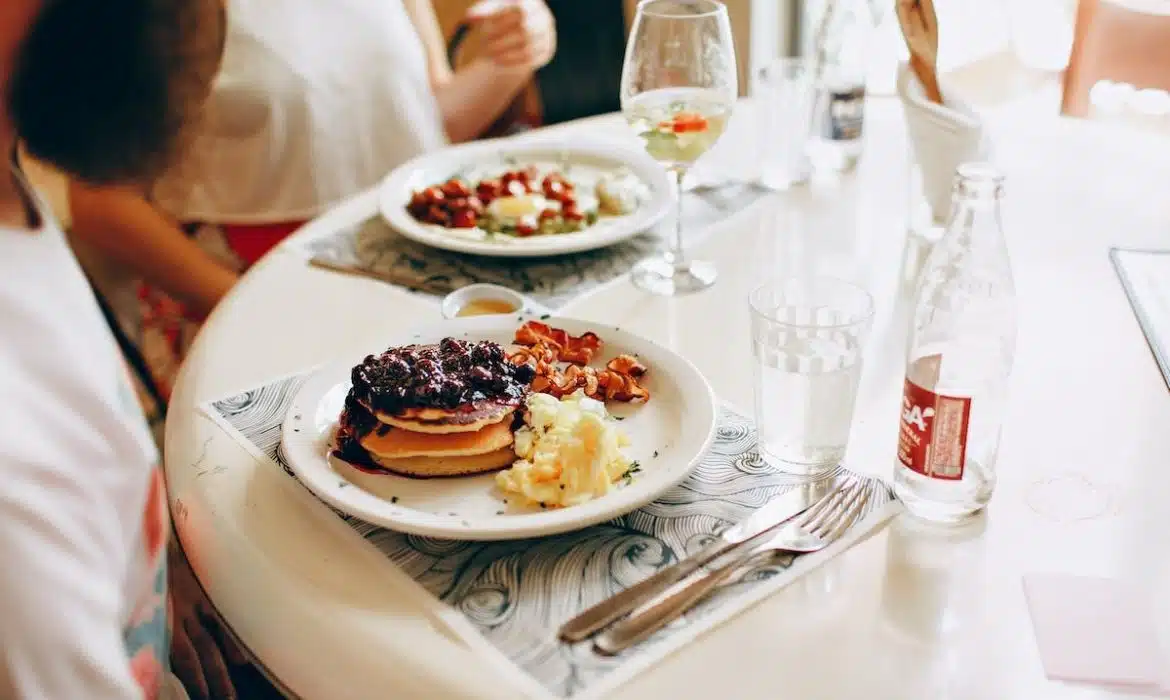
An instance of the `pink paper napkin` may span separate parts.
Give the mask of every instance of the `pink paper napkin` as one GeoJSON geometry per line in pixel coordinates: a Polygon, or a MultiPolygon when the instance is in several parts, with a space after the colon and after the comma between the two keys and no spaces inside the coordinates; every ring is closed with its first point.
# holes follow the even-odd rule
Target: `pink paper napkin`
{"type": "Polygon", "coordinates": [[[1114,690],[1151,695],[1170,696],[1170,687],[1164,671],[1170,665],[1164,659],[1152,617],[1150,601],[1132,586],[1116,580],[1058,574],[1031,574],[1024,577],[1024,589],[1043,666],[1048,679],[1092,684],[1114,690]]]}

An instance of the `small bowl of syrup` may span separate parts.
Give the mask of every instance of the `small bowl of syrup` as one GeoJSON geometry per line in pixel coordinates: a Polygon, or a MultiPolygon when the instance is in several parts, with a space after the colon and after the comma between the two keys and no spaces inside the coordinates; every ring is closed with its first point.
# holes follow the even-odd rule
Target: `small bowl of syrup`
{"type": "Polygon", "coordinates": [[[487,315],[523,313],[531,314],[544,312],[539,306],[522,295],[508,288],[492,284],[480,283],[466,286],[446,296],[442,303],[442,314],[445,319],[487,315]]]}

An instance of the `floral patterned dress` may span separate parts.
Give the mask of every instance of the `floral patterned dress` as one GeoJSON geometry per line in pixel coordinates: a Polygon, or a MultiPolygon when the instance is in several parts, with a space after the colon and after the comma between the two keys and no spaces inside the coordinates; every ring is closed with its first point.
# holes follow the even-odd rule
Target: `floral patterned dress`
{"type": "MultiPolygon", "coordinates": [[[[133,341],[142,357],[149,376],[139,378],[138,386],[140,395],[157,416],[169,400],[177,373],[203,321],[190,315],[182,304],[158,289],[139,282],[133,302],[134,308],[117,315],[124,328],[129,321],[133,341]]],[[[270,225],[234,226],[193,223],[182,227],[217,262],[238,273],[244,273],[265,254],[297,229],[303,222],[291,222],[270,225]]]]}

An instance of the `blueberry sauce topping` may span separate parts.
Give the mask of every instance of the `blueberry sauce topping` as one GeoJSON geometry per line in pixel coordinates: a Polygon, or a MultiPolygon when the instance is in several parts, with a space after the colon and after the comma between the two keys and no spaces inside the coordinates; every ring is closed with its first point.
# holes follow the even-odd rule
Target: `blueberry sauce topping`
{"type": "Polygon", "coordinates": [[[352,369],[352,396],[372,410],[391,415],[397,415],[408,409],[429,408],[453,411],[460,410],[470,411],[483,401],[518,406],[526,395],[534,376],[534,369],[527,365],[515,365],[508,361],[502,345],[489,341],[469,342],[446,337],[439,344],[407,346],[389,349],[379,355],[370,355],[352,369]]]}

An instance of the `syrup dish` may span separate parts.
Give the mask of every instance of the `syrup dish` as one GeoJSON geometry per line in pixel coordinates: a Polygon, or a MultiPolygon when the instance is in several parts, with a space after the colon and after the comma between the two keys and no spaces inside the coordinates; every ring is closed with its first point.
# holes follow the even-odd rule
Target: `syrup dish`
{"type": "Polygon", "coordinates": [[[551,316],[553,312],[541,304],[509,288],[500,285],[488,283],[475,283],[460,288],[445,296],[440,305],[442,317],[449,320],[462,317],[498,314],[506,315],[551,316]]]}

